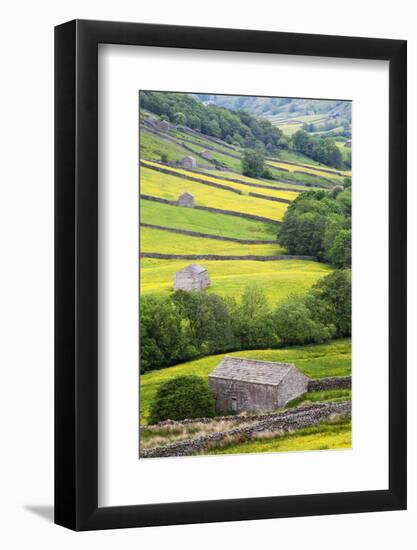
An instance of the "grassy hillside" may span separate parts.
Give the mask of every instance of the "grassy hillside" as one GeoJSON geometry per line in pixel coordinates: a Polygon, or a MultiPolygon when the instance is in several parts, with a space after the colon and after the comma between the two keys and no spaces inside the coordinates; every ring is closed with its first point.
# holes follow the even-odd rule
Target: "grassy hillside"
{"type": "Polygon", "coordinates": [[[285,168],[291,172],[298,171],[302,171],[306,173],[313,174],[322,177],[328,177],[328,178],[338,182],[343,182],[343,177],[339,176],[339,173],[343,174],[347,176],[351,173],[347,171],[338,170],[331,168],[327,167],[323,169],[327,172],[323,172],[319,167],[302,167],[284,162],[285,161],[268,161],[268,164],[277,167],[285,168]],[[328,173],[329,171],[333,172],[332,174],[328,173]]]}
{"type": "Polygon", "coordinates": [[[285,188],[286,190],[291,191],[297,193],[300,191],[307,191],[311,189],[311,187],[304,185],[300,183],[289,183],[278,181],[266,179],[257,179],[225,170],[204,170],[203,168],[202,172],[204,172],[208,175],[212,174],[218,176],[225,178],[237,179],[244,182],[253,183],[259,183],[267,185],[271,187],[285,188]]]}
{"type": "Polygon", "coordinates": [[[164,138],[162,134],[158,135],[152,133],[142,128],[140,132],[140,157],[143,159],[152,159],[161,160],[162,154],[169,160],[181,161],[186,156],[190,154],[187,150],[180,145],[164,138]]]}
{"type": "Polygon", "coordinates": [[[173,206],[166,204],[158,203],[142,199],[140,202],[140,218],[142,222],[161,225],[173,228],[182,229],[210,234],[242,239],[261,240],[275,240],[278,229],[276,225],[227,215],[201,211],[185,207],[173,206]]]}
{"type": "Polygon", "coordinates": [[[286,251],[276,243],[270,244],[243,244],[180,234],[153,228],[142,227],[140,234],[140,248],[141,252],[152,252],[156,250],[160,253],[173,254],[199,254],[238,255],[256,255],[261,256],[285,254],[286,251]]]}
{"type": "MultiPolygon", "coordinates": [[[[321,345],[299,346],[290,348],[271,350],[254,350],[233,352],[228,354],[240,357],[277,362],[289,362],[294,364],[308,376],[314,378],[319,378],[329,376],[345,376],[351,374],[351,344],[350,339],[344,339],[321,345]]],[[[149,417],[150,407],[158,389],[163,382],[180,375],[189,374],[200,376],[206,379],[210,373],[226,354],[204,357],[204,358],[140,375],[140,413],[141,423],[146,424],[149,417]]]]}
{"type": "MultiPolygon", "coordinates": [[[[223,296],[229,296],[239,299],[248,283],[258,283],[262,288],[271,304],[274,305],[286,298],[291,294],[300,294],[305,292],[322,277],[331,272],[331,268],[324,264],[312,261],[298,260],[265,261],[231,260],[212,260],[199,262],[208,270],[211,280],[211,286],[207,291],[223,296]]],[[[190,260],[165,260],[145,258],[141,258],[141,294],[167,294],[172,291],[174,273],[190,264],[190,260]]],[[[201,238],[202,251],[204,245],[201,238]]]]}
{"type": "Polygon", "coordinates": [[[277,221],[282,220],[287,208],[286,204],[266,200],[259,198],[244,195],[240,196],[230,191],[211,187],[205,185],[197,182],[186,180],[180,177],[173,176],[160,173],[145,167],[141,167],[140,172],[140,193],[171,200],[177,200],[180,195],[187,191],[191,193],[195,196],[195,204],[198,205],[244,213],[260,216],[277,221]]]}
{"type": "Polygon", "coordinates": [[[340,449],[352,447],[351,420],[343,420],[345,421],[334,423],[326,423],[302,429],[294,433],[279,435],[269,434],[269,437],[241,443],[232,443],[211,449],[203,454],[213,455],[257,453],[266,452],[289,452],[340,449]]]}
{"type": "MultiPolygon", "coordinates": [[[[150,161],[143,161],[141,166],[149,166],[162,167],[170,171],[174,176],[175,174],[196,177],[206,182],[227,186],[242,192],[243,194],[256,193],[276,198],[280,198],[293,201],[298,196],[298,192],[289,190],[287,191],[283,191],[278,189],[274,189],[273,186],[265,183],[264,185],[268,185],[268,189],[261,187],[256,187],[242,183],[238,183],[231,181],[212,177],[209,173],[196,174],[181,168],[169,167],[165,167],[157,163],[150,161]]],[[[260,184],[259,180],[253,180],[254,183],[260,184]]]]}

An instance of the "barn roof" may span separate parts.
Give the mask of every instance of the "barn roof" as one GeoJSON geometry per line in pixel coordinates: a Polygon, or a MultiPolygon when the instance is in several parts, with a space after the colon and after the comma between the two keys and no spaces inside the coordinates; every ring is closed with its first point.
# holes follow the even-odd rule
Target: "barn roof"
{"type": "Polygon", "coordinates": [[[186,267],[179,271],[184,271],[193,273],[194,274],[199,274],[208,270],[205,268],[198,264],[190,264],[190,265],[186,267]]]}
{"type": "Polygon", "coordinates": [[[289,371],[296,368],[293,364],[262,361],[229,356],[225,356],[222,361],[209,376],[211,378],[217,378],[263,384],[274,385],[279,385],[289,371]]]}
{"type": "Polygon", "coordinates": [[[180,198],[187,197],[194,198],[194,195],[191,193],[187,191],[183,193],[180,196],[180,198]]]}

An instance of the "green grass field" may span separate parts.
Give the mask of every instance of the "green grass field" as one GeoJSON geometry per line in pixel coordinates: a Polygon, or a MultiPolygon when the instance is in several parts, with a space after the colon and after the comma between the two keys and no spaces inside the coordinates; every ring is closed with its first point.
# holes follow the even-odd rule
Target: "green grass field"
{"type": "Polygon", "coordinates": [[[350,175],[350,172],[335,169],[328,167],[325,168],[326,172],[324,172],[318,167],[307,167],[288,164],[284,161],[268,161],[268,163],[274,166],[281,167],[285,168],[291,172],[297,171],[301,171],[318,176],[327,177],[335,181],[343,181],[342,177],[338,175],[339,172],[347,176],[350,175]],[[335,173],[329,174],[328,175],[327,171],[331,171],[335,173]]]}
{"type": "MultiPolygon", "coordinates": [[[[301,191],[306,191],[312,188],[301,184],[281,182],[279,181],[263,179],[257,179],[246,176],[233,172],[229,172],[225,170],[208,170],[208,169],[203,172],[208,175],[211,174],[226,178],[238,179],[244,182],[255,183],[259,184],[259,183],[267,185],[271,187],[285,188],[287,190],[296,193],[300,190],[301,191]]],[[[227,183],[227,180],[224,181],[227,183]]]]}
{"type": "MultiPolygon", "coordinates": [[[[259,350],[239,351],[227,354],[236,356],[261,360],[280,362],[289,362],[294,364],[305,374],[312,378],[320,378],[330,376],[345,376],[351,374],[351,344],[350,339],[343,339],[333,341],[327,344],[303,346],[272,350],[259,350]]],[[[210,373],[226,354],[221,354],[203,358],[171,367],[146,373],[140,376],[140,420],[142,424],[146,424],[148,420],[152,402],[160,385],[171,378],[181,375],[187,374],[200,376],[206,379],[210,373]]]]}
{"type": "Polygon", "coordinates": [[[199,254],[236,255],[256,255],[260,256],[285,254],[286,250],[277,244],[243,244],[180,234],[152,228],[142,227],[140,233],[140,248],[141,252],[156,252],[168,254],[199,254]]]}
{"type": "MultiPolygon", "coordinates": [[[[201,173],[197,175],[193,172],[188,171],[182,168],[169,168],[162,166],[164,168],[172,172],[172,174],[195,176],[205,181],[213,183],[227,186],[240,191],[244,194],[247,194],[253,192],[267,196],[271,196],[275,198],[280,198],[293,201],[297,197],[299,193],[295,191],[285,191],[274,189],[272,185],[267,189],[260,187],[255,187],[226,180],[211,177],[209,173],[201,173]]],[[[144,161],[142,165],[143,167],[152,166],[158,167],[160,164],[153,162],[144,161]]],[[[254,180],[258,183],[260,181],[254,180]]]]}
{"type": "Polygon", "coordinates": [[[168,160],[180,161],[186,156],[190,154],[186,149],[177,144],[165,139],[161,136],[153,134],[145,129],[141,129],[140,136],[140,157],[143,159],[161,159],[161,155],[165,154],[168,160]]]}
{"type": "Polygon", "coordinates": [[[224,445],[218,448],[213,448],[201,454],[211,455],[236,454],[273,452],[289,452],[340,449],[352,448],[352,443],[351,420],[346,420],[338,423],[326,423],[302,429],[293,433],[260,439],[239,443],[224,445]]]}
{"type": "Polygon", "coordinates": [[[140,202],[140,218],[141,222],[157,224],[173,228],[182,229],[210,234],[242,239],[261,240],[273,240],[276,238],[278,227],[274,224],[236,217],[228,215],[202,211],[184,207],[169,205],[141,199],[140,202]]]}
{"type": "Polygon", "coordinates": [[[243,195],[238,195],[230,191],[211,187],[197,182],[186,180],[180,177],[163,174],[142,166],[140,170],[140,193],[172,200],[177,200],[180,195],[186,191],[192,193],[195,197],[195,204],[209,207],[261,216],[272,220],[281,221],[287,209],[287,204],[265,200],[260,198],[243,195]]]}
{"type": "MultiPolygon", "coordinates": [[[[312,261],[296,260],[263,261],[249,260],[207,260],[199,262],[209,271],[212,286],[205,292],[211,292],[226,297],[233,297],[239,300],[248,283],[258,283],[272,306],[294,294],[303,294],[318,280],[331,272],[331,268],[325,264],[312,261]]],[[[150,294],[167,294],[172,291],[174,273],[190,264],[190,260],[168,260],[145,258],[141,258],[141,278],[140,287],[141,295],[150,294]]]]}

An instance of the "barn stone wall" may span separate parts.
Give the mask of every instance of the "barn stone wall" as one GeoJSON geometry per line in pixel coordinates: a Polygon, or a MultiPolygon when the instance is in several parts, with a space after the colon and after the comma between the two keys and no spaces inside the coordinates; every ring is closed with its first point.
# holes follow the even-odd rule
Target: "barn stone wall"
{"type": "Polygon", "coordinates": [[[278,406],[280,407],[286,405],[290,401],[303,394],[307,391],[309,380],[310,379],[297,369],[293,368],[287,374],[284,379],[278,387],[278,406]]]}
{"type": "Polygon", "coordinates": [[[273,385],[226,379],[213,377],[208,376],[209,385],[213,392],[216,398],[216,410],[219,412],[234,411],[238,412],[247,411],[265,411],[274,409],[283,406],[291,400],[301,395],[307,391],[309,380],[306,376],[293,367],[287,374],[279,386],[273,385]]]}
{"type": "Polygon", "coordinates": [[[247,411],[264,411],[273,409],[279,407],[278,400],[277,387],[265,384],[257,384],[241,381],[230,380],[211,377],[209,375],[209,385],[216,397],[216,411],[223,412],[235,410],[236,412],[247,411]],[[236,399],[236,409],[233,408],[233,399],[236,399]]]}
{"type": "Polygon", "coordinates": [[[174,290],[199,291],[209,287],[210,285],[210,280],[209,276],[207,272],[203,272],[199,274],[194,274],[191,272],[185,271],[181,271],[174,274],[174,290]]]}

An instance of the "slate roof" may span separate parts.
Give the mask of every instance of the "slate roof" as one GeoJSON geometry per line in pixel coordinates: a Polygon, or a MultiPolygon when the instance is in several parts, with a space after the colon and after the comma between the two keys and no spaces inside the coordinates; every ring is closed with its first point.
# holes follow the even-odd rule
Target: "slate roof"
{"type": "Polygon", "coordinates": [[[205,268],[198,264],[190,264],[190,265],[186,267],[179,271],[185,271],[190,272],[194,274],[199,274],[208,270],[205,268]]]}
{"type": "Polygon", "coordinates": [[[291,370],[296,368],[293,364],[261,361],[229,356],[225,356],[222,361],[209,376],[211,378],[217,378],[278,386],[288,373],[291,370]]]}
{"type": "Polygon", "coordinates": [[[179,196],[181,197],[179,198],[186,197],[194,198],[194,195],[191,193],[187,191],[183,193],[179,196]]]}

